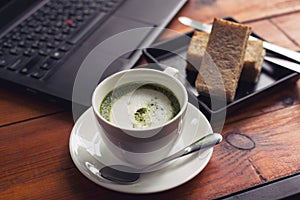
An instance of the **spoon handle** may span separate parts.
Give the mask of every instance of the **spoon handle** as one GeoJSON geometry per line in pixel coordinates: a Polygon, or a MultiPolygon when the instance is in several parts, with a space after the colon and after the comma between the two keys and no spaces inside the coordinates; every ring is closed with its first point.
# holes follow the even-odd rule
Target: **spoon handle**
{"type": "Polygon", "coordinates": [[[220,143],[222,141],[222,137],[221,134],[217,133],[211,133],[196,141],[190,145],[183,149],[183,152],[181,156],[179,157],[181,157],[199,150],[206,148],[211,147],[215,145],[220,143]]]}
{"type": "Polygon", "coordinates": [[[157,162],[146,167],[145,170],[148,170],[155,167],[167,162],[168,162],[177,158],[182,157],[189,154],[200,150],[206,148],[211,147],[215,145],[220,143],[222,140],[222,135],[218,133],[211,133],[201,138],[190,145],[172,155],[161,160],[157,162]]]}

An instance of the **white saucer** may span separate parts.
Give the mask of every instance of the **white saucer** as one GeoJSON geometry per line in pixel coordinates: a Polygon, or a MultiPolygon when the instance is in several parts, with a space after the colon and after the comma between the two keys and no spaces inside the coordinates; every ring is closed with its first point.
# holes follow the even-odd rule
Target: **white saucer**
{"type": "MultiPolygon", "coordinates": [[[[98,131],[92,108],[89,108],[77,121],[74,126],[71,133],[69,146],[72,159],[79,170],[89,179],[99,185],[109,189],[121,192],[138,194],[159,192],[176,187],[190,180],[203,170],[211,158],[213,152],[213,148],[206,149],[190,155],[175,160],[165,167],[156,171],[142,174],[137,182],[125,185],[108,181],[101,177],[98,170],[105,166],[102,161],[113,160],[117,159],[109,150],[103,142],[101,135],[98,131]]],[[[180,137],[174,146],[171,153],[175,152],[190,144],[194,141],[202,137],[207,134],[212,132],[212,129],[209,123],[202,113],[195,107],[189,103],[183,125],[183,130],[180,137]]]]}

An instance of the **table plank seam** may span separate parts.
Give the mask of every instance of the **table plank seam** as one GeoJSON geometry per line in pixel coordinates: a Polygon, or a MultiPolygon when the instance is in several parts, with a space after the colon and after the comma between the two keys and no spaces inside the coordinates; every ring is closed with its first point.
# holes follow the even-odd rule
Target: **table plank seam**
{"type": "Polygon", "coordinates": [[[268,181],[267,178],[265,178],[256,166],[255,166],[250,158],[247,158],[247,159],[251,166],[254,170],[258,176],[262,183],[264,183],[268,181]]]}
{"type": "MultiPolygon", "coordinates": [[[[226,126],[237,123],[241,122],[245,120],[249,120],[250,119],[259,117],[265,115],[279,111],[284,109],[287,107],[284,107],[276,109],[270,111],[266,111],[268,112],[263,111],[260,113],[256,115],[254,115],[247,117],[240,118],[236,120],[234,120],[226,123],[225,122],[226,126]]],[[[294,104],[297,105],[299,104],[294,104]]]]}
{"type": "Polygon", "coordinates": [[[276,23],[271,19],[269,19],[269,22],[273,24],[276,28],[282,32],[285,36],[286,37],[293,43],[297,46],[299,47],[300,45],[297,41],[290,36],[286,31],[279,26],[276,24],[278,23],[276,23]]]}
{"type": "Polygon", "coordinates": [[[276,14],[270,15],[263,17],[256,18],[248,20],[244,20],[240,22],[242,23],[250,23],[257,22],[265,20],[268,20],[272,18],[280,17],[291,14],[295,14],[300,12],[300,8],[299,10],[290,11],[283,13],[276,14]]]}
{"type": "Polygon", "coordinates": [[[58,112],[50,113],[43,115],[33,117],[22,120],[17,121],[1,125],[0,124],[0,128],[6,127],[14,125],[21,123],[28,122],[32,120],[34,120],[47,117],[52,116],[58,114],[60,114],[68,111],[56,111],[58,112]]]}

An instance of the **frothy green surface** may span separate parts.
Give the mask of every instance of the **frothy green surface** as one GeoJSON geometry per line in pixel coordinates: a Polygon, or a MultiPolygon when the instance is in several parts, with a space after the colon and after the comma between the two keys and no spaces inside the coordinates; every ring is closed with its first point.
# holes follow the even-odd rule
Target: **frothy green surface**
{"type": "MultiPolygon", "coordinates": [[[[111,113],[112,107],[117,100],[131,92],[135,92],[144,89],[149,90],[153,90],[162,94],[169,100],[171,109],[171,115],[167,118],[169,120],[176,116],[180,110],[180,105],[178,100],[171,90],[161,85],[152,83],[129,83],[131,84],[126,84],[116,88],[108,93],[105,97],[101,103],[100,108],[100,113],[107,121],[111,121],[111,113]]],[[[140,107],[134,111],[134,118],[135,122],[130,127],[136,128],[147,127],[151,125],[151,116],[155,115],[155,113],[161,113],[164,108],[159,105],[158,101],[157,96],[153,96],[147,105],[140,107]],[[159,108],[161,112],[157,112],[159,108]]],[[[122,112],[126,112],[125,108],[122,112]]]]}

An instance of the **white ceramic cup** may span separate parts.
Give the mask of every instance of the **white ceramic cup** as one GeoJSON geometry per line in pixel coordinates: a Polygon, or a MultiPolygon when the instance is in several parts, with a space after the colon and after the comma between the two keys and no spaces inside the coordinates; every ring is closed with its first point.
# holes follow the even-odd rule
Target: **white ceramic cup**
{"type": "Polygon", "coordinates": [[[163,71],[153,70],[155,69],[135,69],[125,70],[110,76],[101,82],[94,91],[92,98],[92,106],[95,115],[104,140],[106,144],[113,154],[125,162],[135,165],[147,165],[155,162],[166,156],[170,151],[181,132],[182,122],[186,112],[188,103],[188,97],[187,92],[184,86],[176,77],[178,74],[178,70],[170,67],[163,71]],[[100,104],[109,92],[122,85],[130,83],[138,83],[148,83],[159,84],[167,88],[173,92],[179,101],[180,107],[179,113],[170,120],[158,126],[143,128],[134,128],[126,127],[112,123],[104,118],[100,113],[100,104]]]}

